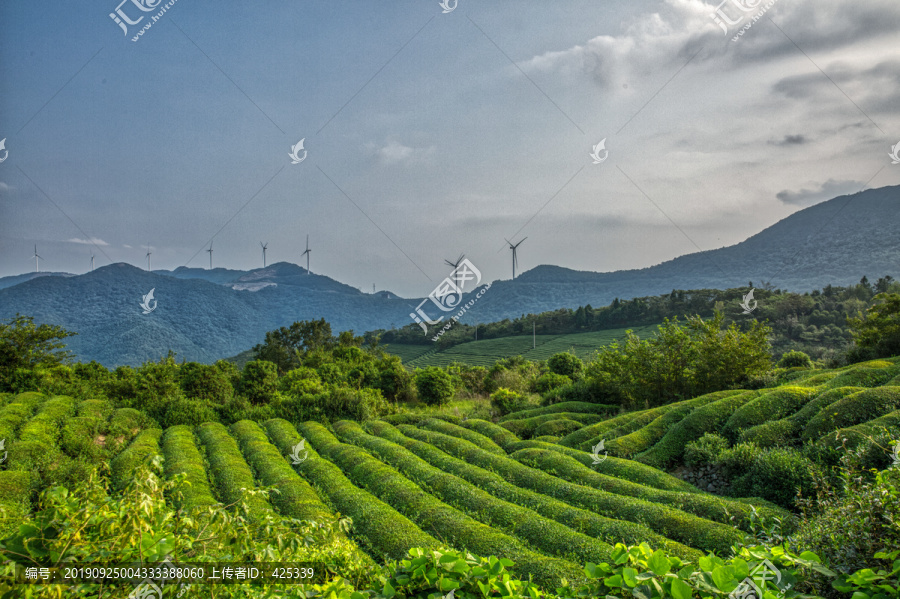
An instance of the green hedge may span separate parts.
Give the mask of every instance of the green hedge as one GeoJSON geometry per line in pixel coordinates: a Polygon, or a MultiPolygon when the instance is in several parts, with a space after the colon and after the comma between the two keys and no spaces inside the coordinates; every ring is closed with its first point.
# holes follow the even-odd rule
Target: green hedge
{"type": "Polygon", "coordinates": [[[8,471],[0,471],[0,539],[6,538],[16,532],[19,526],[26,521],[31,507],[31,501],[33,478],[30,472],[6,470],[8,471]]]}
{"type": "Polygon", "coordinates": [[[584,425],[578,421],[562,418],[564,419],[556,419],[545,422],[533,430],[533,438],[545,438],[549,436],[556,440],[580,428],[584,425]]]}
{"type": "Polygon", "coordinates": [[[824,435],[817,440],[818,444],[837,450],[845,444],[850,448],[854,448],[872,438],[883,433],[886,428],[895,438],[900,429],[900,410],[896,410],[885,415],[870,421],[848,427],[842,428],[824,435]]]}
{"type": "Polygon", "coordinates": [[[557,413],[541,415],[528,418],[503,421],[500,425],[514,434],[523,439],[531,438],[535,434],[535,430],[542,425],[548,422],[563,419],[579,423],[579,427],[587,425],[595,424],[604,420],[603,415],[593,414],[585,414],[573,412],[561,412],[557,413]]]}
{"type": "Polygon", "coordinates": [[[691,493],[703,492],[690,484],[678,478],[656,468],[631,460],[608,456],[599,464],[595,464],[590,453],[554,444],[542,443],[536,440],[519,442],[507,448],[510,453],[527,448],[539,448],[557,452],[574,458],[582,464],[591,468],[595,471],[615,477],[658,489],[691,493]]]}
{"type": "Polygon", "coordinates": [[[290,458],[282,454],[267,438],[265,431],[257,423],[247,420],[242,420],[232,425],[231,430],[238,442],[248,462],[263,485],[276,487],[279,492],[270,495],[270,502],[282,514],[296,518],[307,520],[323,520],[331,517],[331,511],[326,508],[313,488],[297,474],[289,462],[290,458]]]}
{"type": "MultiPolygon", "coordinates": [[[[400,559],[408,556],[409,550],[414,547],[420,547],[427,551],[436,550],[444,546],[432,536],[424,532],[410,520],[376,497],[352,484],[337,466],[319,457],[316,451],[307,444],[308,458],[295,467],[318,491],[333,509],[353,519],[353,530],[361,544],[367,547],[371,555],[380,562],[383,558],[400,559]]],[[[266,421],[265,427],[270,438],[281,454],[287,454],[301,441],[301,437],[290,423],[280,418],[266,421]]]]}
{"type": "Polygon", "coordinates": [[[803,431],[802,436],[803,440],[815,440],[832,431],[873,420],[888,413],[900,408],[900,387],[880,387],[866,390],[849,395],[830,404],[813,417],[803,431]]]}
{"type": "Polygon", "coordinates": [[[731,545],[741,540],[743,535],[732,527],[715,523],[669,507],[567,482],[541,471],[526,466],[510,458],[488,453],[460,439],[441,434],[402,425],[398,429],[406,435],[434,445],[473,464],[495,471],[513,484],[549,495],[575,506],[594,511],[598,514],[644,524],[656,532],[672,540],[699,549],[727,552],[731,545]]]}
{"type": "MultiPolygon", "coordinates": [[[[464,439],[487,451],[500,455],[507,455],[503,448],[489,437],[479,432],[472,430],[446,422],[431,419],[420,423],[419,427],[428,430],[432,430],[440,432],[464,439]]],[[[497,428],[503,430],[498,426],[497,428]]]]}
{"type": "MultiPolygon", "coordinates": [[[[463,423],[464,427],[481,435],[489,439],[504,450],[504,453],[510,445],[517,443],[521,441],[518,437],[503,427],[488,421],[480,419],[468,419],[463,423]]],[[[441,432],[457,436],[456,433],[446,430],[441,432]]],[[[481,446],[477,443],[475,444],[481,446]]]]}
{"type": "Polygon", "coordinates": [[[871,361],[871,362],[854,365],[848,368],[825,384],[829,387],[834,388],[846,386],[854,386],[870,388],[882,386],[900,374],[900,365],[892,364],[885,361],[871,361]],[[868,368],[865,364],[869,364],[868,368]]]}
{"type": "Polygon", "coordinates": [[[567,401],[547,406],[514,412],[500,418],[500,423],[510,420],[524,419],[549,414],[564,413],[575,413],[608,415],[617,413],[620,409],[618,405],[598,404],[589,402],[573,401],[567,401]]]}
{"type": "Polygon", "coordinates": [[[602,516],[591,511],[576,507],[547,495],[514,485],[495,472],[479,467],[453,456],[430,444],[410,438],[389,424],[382,422],[366,422],[365,427],[374,434],[404,447],[440,470],[453,474],[502,499],[533,510],[545,517],[565,525],[574,530],[596,538],[610,544],[621,542],[630,543],[636,541],[647,542],[659,547],[668,547],[686,559],[694,559],[699,555],[697,551],[663,537],[643,525],[602,516]]]}
{"type": "Polygon", "coordinates": [[[235,439],[231,437],[226,427],[219,422],[201,424],[196,428],[197,436],[203,446],[209,468],[209,474],[214,486],[218,500],[227,505],[231,505],[243,499],[248,507],[247,516],[255,518],[272,512],[268,501],[261,495],[252,496],[244,494],[243,489],[253,489],[257,487],[251,470],[243,457],[235,439]]]}
{"type": "Polygon", "coordinates": [[[9,403],[0,410],[0,439],[5,439],[8,447],[12,440],[16,438],[18,432],[24,423],[28,421],[32,414],[32,408],[26,404],[16,403],[9,403]]]}
{"type": "Polygon", "coordinates": [[[636,418],[641,412],[630,412],[596,424],[584,427],[579,430],[564,437],[559,441],[560,445],[566,446],[574,448],[579,447],[595,439],[599,439],[607,432],[628,424],[636,418]]]}
{"type": "Polygon", "coordinates": [[[20,403],[29,406],[34,411],[48,398],[44,394],[37,392],[23,392],[14,396],[10,403],[20,403]]]}
{"type": "Polygon", "coordinates": [[[655,467],[664,468],[681,460],[687,443],[699,439],[705,432],[717,432],[721,426],[725,423],[735,410],[759,396],[757,391],[746,391],[735,395],[731,395],[695,409],[683,419],[671,427],[659,441],[649,449],[635,456],[636,460],[655,467]]]}
{"type": "Polygon", "coordinates": [[[627,458],[646,450],[663,437],[672,426],[683,419],[692,411],[697,408],[722,398],[741,393],[741,391],[728,390],[711,393],[683,402],[679,402],[644,426],[632,432],[612,439],[605,445],[605,449],[609,454],[620,457],[627,458]]]}
{"type": "Polygon", "coordinates": [[[546,443],[554,443],[558,442],[561,437],[554,435],[543,435],[539,436],[535,436],[533,440],[546,443]]]}
{"type": "Polygon", "coordinates": [[[442,501],[490,526],[526,542],[538,551],[580,563],[590,561],[595,563],[611,559],[613,547],[610,543],[599,542],[593,537],[577,532],[553,519],[545,518],[537,512],[497,497],[460,477],[436,467],[399,444],[365,433],[357,422],[342,421],[334,424],[335,432],[341,440],[361,447],[383,462],[397,469],[411,481],[427,481],[427,491],[442,501]]]}
{"type": "Polygon", "coordinates": [[[123,489],[132,478],[136,468],[149,458],[160,453],[159,441],[163,431],[159,429],[146,429],[137,435],[129,446],[111,461],[111,477],[112,487],[117,490],[123,489]]]}
{"type": "Polygon", "coordinates": [[[100,441],[99,435],[106,430],[106,421],[102,418],[91,416],[78,416],[67,420],[62,430],[60,445],[63,451],[71,457],[83,457],[95,463],[107,457],[104,446],[100,441]]]}
{"type": "Polygon", "coordinates": [[[514,560],[518,574],[533,576],[535,582],[550,586],[559,584],[562,579],[578,572],[580,567],[568,561],[539,554],[529,549],[520,541],[479,522],[462,512],[440,501],[391,467],[383,463],[358,447],[341,443],[319,423],[308,422],[297,426],[299,430],[321,455],[334,463],[356,484],[368,490],[418,523],[423,529],[443,536],[457,547],[483,555],[494,555],[514,560]]]}
{"type": "Polygon", "coordinates": [[[434,418],[453,423],[459,425],[463,422],[462,418],[450,415],[437,413],[400,413],[386,416],[379,418],[393,424],[409,424],[416,425],[422,421],[434,418]]]}
{"type": "Polygon", "coordinates": [[[57,396],[42,403],[36,415],[21,426],[16,442],[7,445],[9,453],[8,466],[10,470],[32,471],[40,474],[44,473],[59,460],[60,452],[59,441],[63,424],[74,412],[75,399],[65,396],[57,396]]]}
{"type": "MultiPolygon", "coordinates": [[[[674,508],[711,521],[738,526],[749,532],[749,519],[751,512],[749,505],[711,495],[660,490],[595,472],[575,459],[560,453],[537,448],[515,451],[510,457],[528,466],[539,469],[573,483],[599,489],[620,495],[629,496],[674,508]],[[734,516],[739,519],[735,522],[731,521],[734,516]]],[[[790,514],[784,510],[764,507],[757,510],[765,518],[776,516],[786,520],[790,514]]]]}
{"type": "Polygon", "coordinates": [[[203,457],[196,444],[191,427],[184,425],[178,425],[167,428],[162,438],[162,452],[165,458],[165,476],[169,479],[180,473],[186,474],[187,484],[177,489],[173,502],[176,508],[191,509],[195,507],[204,507],[213,505],[217,503],[212,493],[204,466],[203,457]]]}
{"type": "Polygon", "coordinates": [[[155,421],[144,413],[132,408],[121,408],[114,411],[108,426],[108,434],[105,443],[110,455],[114,456],[120,451],[142,430],[160,428],[155,421]]]}
{"type": "Polygon", "coordinates": [[[780,419],[795,413],[815,395],[815,391],[811,389],[802,387],[781,387],[767,392],[738,408],[728,419],[720,432],[725,437],[733,443],[738,437],[741,431],[766,422],[780,419]]]}
{"type": "Polygon", "coordinates": [[[79,402],[77,406],[77,416],[93,417],[104,420],[108,420],[113,413],[113,409],[111,405],[107,400],[101,399],[90,399],[79,402]]]}

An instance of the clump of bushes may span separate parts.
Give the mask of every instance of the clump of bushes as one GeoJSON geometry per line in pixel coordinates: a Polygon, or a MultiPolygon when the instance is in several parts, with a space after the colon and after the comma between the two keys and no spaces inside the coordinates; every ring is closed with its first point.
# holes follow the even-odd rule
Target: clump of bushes
{"type": "Polygon", "coordinates": [[[691,442],[686,445],[684,455],[684,460],[687,465],[694,467],[715,463],[718,459],[722,452],[729,448],[729,442],[723,437],[716,433],[705,433],[700,439],[691,442]]]}
{"type": "Polygon", "coordinates": [[[418,392],[419,399],[428,405],[442,405],[450,401],[454,394],[454,389],[452,380],[450,376],[447,372],[440,368],[432,366],[417,371],[415,377],[416,385],[418,392]]]}
{"type": "Polygon", "coordinates": [[[567,376],[553,372],[549,372],[542,375],[535,380],[532,387],[535,392],[542,394],[544,394],[572,383],[572,379],[567,376]]]}
{"type": "Polygon", "coordinates": [[[533,407],[527,396],[521,394],[511,390],[502,387],[491,394],[491,407],[495,410],[502,416],[514,412],[526,409],[528,407],[533,407]]]}
{"type": "Polygon", "coordinates": [[[813,363],[809,355],[801,351],[792,350],[787,352],[786,352],[778,362],[776,367],[783,368],[813,368],[813,363]]]}
{"type": "Polygon", "coordinates": [[[584,366],[583,361],[572,353],[563,352],[555,354],[548,359],[547,365],[551,373],[567,377],[571,380],[575,380],[580,377],[584,366]]]}

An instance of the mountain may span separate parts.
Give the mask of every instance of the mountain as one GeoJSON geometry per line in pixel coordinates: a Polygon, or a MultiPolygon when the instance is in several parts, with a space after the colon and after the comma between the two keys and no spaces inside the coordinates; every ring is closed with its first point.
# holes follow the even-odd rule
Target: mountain
{"type": "Polygon", "coordinates": [[[68,273],[58,272],[40,272],[36,273],[28,273],[4,277],[0,277],[0,289],[8,288],[33,279],[43,277],[71,277],[76,275],[68,273]]]}
{"type": "MultiPolygon", "coordinates": [[[[34,316],[37,322],[55,323],[80,334],[68,340],[70,348],[84,361],[96,360],[110,367],[153,360],[173,349],[183,359],[207,362],[238,354],[263,340],[265,332],[299,320],[325,318],[336,331],[352,329],[358,332],[412,324],[409,314],[420,299],[403,299],[385,290],[371,295],[322,275],[309,274],[300,266],[283,262],[252,271],[189,269],[150,272],[125,264],[113,264],[76,277],[61,272],[54,276],[19,275],[20,282],[0,288],[0,320],[19,313],[34,316]],[[152,288],[158,305],[150,314],[143,314],[139,303],[152,288]]],[[[770,281],[775,287],[801,292],[829,285],[855,284],[864,274],[874,279],[888,274],[900,280],[900,185],[839,197],[799,211],[735,246],[686,255],[649,268],[603,273],[573,271],[559,266],[539,266],[510,281],[495,281],[462,319],[467,322],[489,322],[526,314],[590,304],[600,307],[614,300],[667,293],[673,289],[732,288],[770,281]]],[[[429,303],[424,308],[433,319],[442,313],[429,303]]]]}

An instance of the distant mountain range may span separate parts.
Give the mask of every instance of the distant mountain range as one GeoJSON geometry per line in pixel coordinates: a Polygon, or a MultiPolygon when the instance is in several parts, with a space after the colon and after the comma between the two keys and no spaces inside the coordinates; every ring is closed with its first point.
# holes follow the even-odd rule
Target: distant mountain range
{"type": "MultiPolygon", "coordinates": [[[[105,266],[87,274],[33,273],[0,278],[0,320],[21,313],[80,333],[68,343],[82,361],[96,360],[108,366],[136,365],[175,350],[180,358],[204,362],[232,356],[262,341],[265,332],[300,320],[326,318],[335,331],[352,329],[358,332],[410,325],[409,313],[422,299],[403,299],[387,291],[371,295],[322,275],[309,274],[300,266],[284,262],[249,271],[185,268],[150,272],[122,263],[105,266]],[[144,315],[139,304],[150,289],[155,289],[156,309],[144,315]]],[[[490,322],[538,312],[588,304],[602,307],[617,297],[622,299],[667,293],[673,289],[732,288],[770,281],[775,287],[801,292],[829,285],[851,285],[867,274],[872,280],[888,274],[900,280],[900,185],[836,198],[799,211],[735,246],[686,255],[649,268],[601,273],[578,271],[547,265],[536,267],[513,280],[496,281],[462,320],[469,322],[490,322]]]]}

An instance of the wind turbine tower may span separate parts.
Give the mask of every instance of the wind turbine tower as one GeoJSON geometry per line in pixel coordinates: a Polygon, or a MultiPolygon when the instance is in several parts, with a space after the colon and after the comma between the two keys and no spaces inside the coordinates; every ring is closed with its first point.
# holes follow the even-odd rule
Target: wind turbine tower
{"type": "Polygon", "coordinates": [[[206,250],[209,254],[210,261],[210,265],[209,267],[211,271],[212,269],[212,263],[213,249],[213,245],[211,240],[210,249],[206,250]]]}
{"type": "Polygon", "coordinates": [[[264,269],[266,266],[266,249],[267,251],[268,242],[267,241],[264,245],[263,242],[259,242],[262,248],[262,253],[263,257],[264,269]]]}
{"type": "Polygon", "coordinates": [[[525,237],[517,243],[513,244],[508,240],[506,240],[512,252],[512,262],[513,278],[514,280],[516,275],[517,259],[517,248],[524,242],[527,237],[525,237]]]}
{"type": "Polygon", "coordinates": [[[35,259],[35,262],[36,268],[35,273],[39,272],[39,260],[40,260],[44,259],[37,254],[36,245],[34,247],[34,255],[31,257],[35,259]]]}
{"type": "Polygon", "coordinates": [[[306,255],[307,265],[307,275],[311,274],[309,268],[310,264],[309,263],[311,250],[309,247],[309,236],[307,233],[306,244],[306,249],[304,253],[300,256],[306,255]]]}
{"type": "Polygon", "coordinates": [[[147,245],[148,251],[147,249],[146,257],[148,261],[148,272],[152,272],[151,265],[151,254],[152,256],[151,248],[149,243],[149,241],[147,245]]]}
{"type": "Polygon", "coordinates": [[[94,269],[94,263],[95,257],[92,252],[91,257],[91,271],[95,270],[94,269]]]}
{"type": "Polygon", "coordinates": [[[453,261],[447,260],[443,261],[449,266],[452,266],[454,269],[458,267],[465,257],[464,253],[460,255],[455,262],[453,261]]]}

